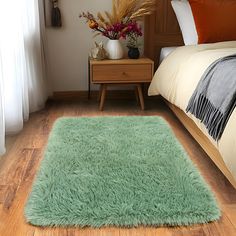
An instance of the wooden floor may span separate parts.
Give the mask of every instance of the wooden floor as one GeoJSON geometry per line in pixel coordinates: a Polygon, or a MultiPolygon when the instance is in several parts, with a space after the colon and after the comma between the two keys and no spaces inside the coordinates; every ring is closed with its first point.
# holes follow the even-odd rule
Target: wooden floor
{"type": "Polygon", "coordinates": [[[194,236],[209,235],[216,236],[220,235],[231,236],[236,235],[236,192],[225,178],[191,137],[161,100],[151,100],[146,103],[147,111],[141,111],[135,101],[113,100],[106,102],[105,111],[99,113],[96,99],[91,101],[71,102],[52,102],[48,103],[46,109],[40,112],[31,115],[29,122],[25,124],[24,130],[16,136],[8,139],[8,151],[6,155],[0,158],[0,236],[40,236],[59,235],[72,236],[76,235],[83,236],[122,236],[141,236],[145,235],[149,236],[153,235],[168,236],[194,236]],[[215,193],[222,210],[222,217],[220,221],[208,224],[189,227],[167,228],[145,228],[145,227],[126,229],[118,228],[110,228],[94,229],[88,228],[82,229],[76,228],[66,229],[54,228],[56,229],[34,227],[26,223],[23,214],[23,209],[32,185],[33,180],[43,156],[43,151],[45,147],[49,133],[55,120],[60,117],[65,116],[109,116],[111,115],[128,115],[132,116],[137,115],[158,115],[164,117],[169,123],[173,129],[176,135],[187,151],[191,158],[215,193]]]}

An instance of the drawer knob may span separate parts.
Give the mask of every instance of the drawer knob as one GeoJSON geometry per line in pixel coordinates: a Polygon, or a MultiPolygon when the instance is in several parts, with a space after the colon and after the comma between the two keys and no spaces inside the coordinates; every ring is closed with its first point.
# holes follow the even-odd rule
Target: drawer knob
{"type": "Polygon", "coordinates": [[[125,76],[127,75],[126,72],[121,73],[125,76]]]}

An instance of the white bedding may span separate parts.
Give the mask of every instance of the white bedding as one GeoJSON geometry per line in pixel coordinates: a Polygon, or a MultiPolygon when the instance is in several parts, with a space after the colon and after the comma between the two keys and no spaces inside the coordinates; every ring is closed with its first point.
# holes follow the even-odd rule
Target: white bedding
{"type": "Polygon", "coordinates": [[[176,49],[178,48],[176,47],[165,47],[161,49],[160,58],[160,63],[163,62],[164,59],[169,55],[176,49]]]}
{"type": "MultiPolygon", "coordinates": [[[[149,89],[149,96],[161,94],[166,99],[184,111],[186,109],[188,102],[204,72],[208,67],[212,63],[219,58],[236,53],[236,40],[231,42],[225,42],[221,43],[179,47],[164,60],[155,74],[155,75],[149,89]]],[[[202,131],[206,134],[211,142],[217,147],[223,158],[226,165],[236,180],[236,111],[235,109],[229,120],[222,136],[217,144],[208,134],[204,125],[192,115],[188,114],[202,131]]]]}

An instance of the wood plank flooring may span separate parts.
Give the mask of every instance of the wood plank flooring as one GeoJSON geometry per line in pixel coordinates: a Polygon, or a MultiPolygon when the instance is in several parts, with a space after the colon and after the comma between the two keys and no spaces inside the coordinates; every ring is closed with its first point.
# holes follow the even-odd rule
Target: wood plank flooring
{"type": "Polygon", "coordinates": [[[32,114],[21,133],[9,139],[7,155],[0,157],[0,236],[50,236],[54,235],[59,236],[145,236],[151,236],[155,235],[166,236],[204,236],[208,235],[215,236],[221,235],[230,236],[236,235],[236,192],[226,179],[192,138],[166,106],[161,99],[146,101],[146,111],[141,111],[135,100],[128,101],[124,100],[107,100],[104,112],[98,111],[98,104],[95,100],[85,101],[49,102],[44,110],[36,113],[32,114]],[[189,227],[161,228],[149,228],[143,227],[127,229],[117,228],[106,228],[98,229],[86,228],[82,229],[78,228],[70,228],[66,229],[58,228],[41,228],[32,226],[26,223],[23,213],[24,205],[31,189],[32,183],[43,156],[43,152],[51,129],[54,122],[57,118],[64,116],[110,116],[112,115],[116,116],[127,115],[131,116],[138,115],[158,115],[164,117],[169,123],[173,129],[176,135],[187,151],[191,158],[215,193],[222,210],[222,217],[220,221],[208,224],[189,227]]]}

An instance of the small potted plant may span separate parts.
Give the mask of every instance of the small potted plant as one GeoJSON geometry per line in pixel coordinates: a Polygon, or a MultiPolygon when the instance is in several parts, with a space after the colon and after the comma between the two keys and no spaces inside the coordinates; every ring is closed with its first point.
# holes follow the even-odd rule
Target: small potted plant
{"type": "Polygon", "coordinates": [[[138,38],[142,36],[143,35],[142,32],[141,26],[139,26],[137,22],[130,22],[128,25],[128,31],[127,35],[128,41],[127,46],[129,50],[128,51],[128,57],[131,59],[137,59],[141,56],[140,55],[138,44],[138,38]]]}

